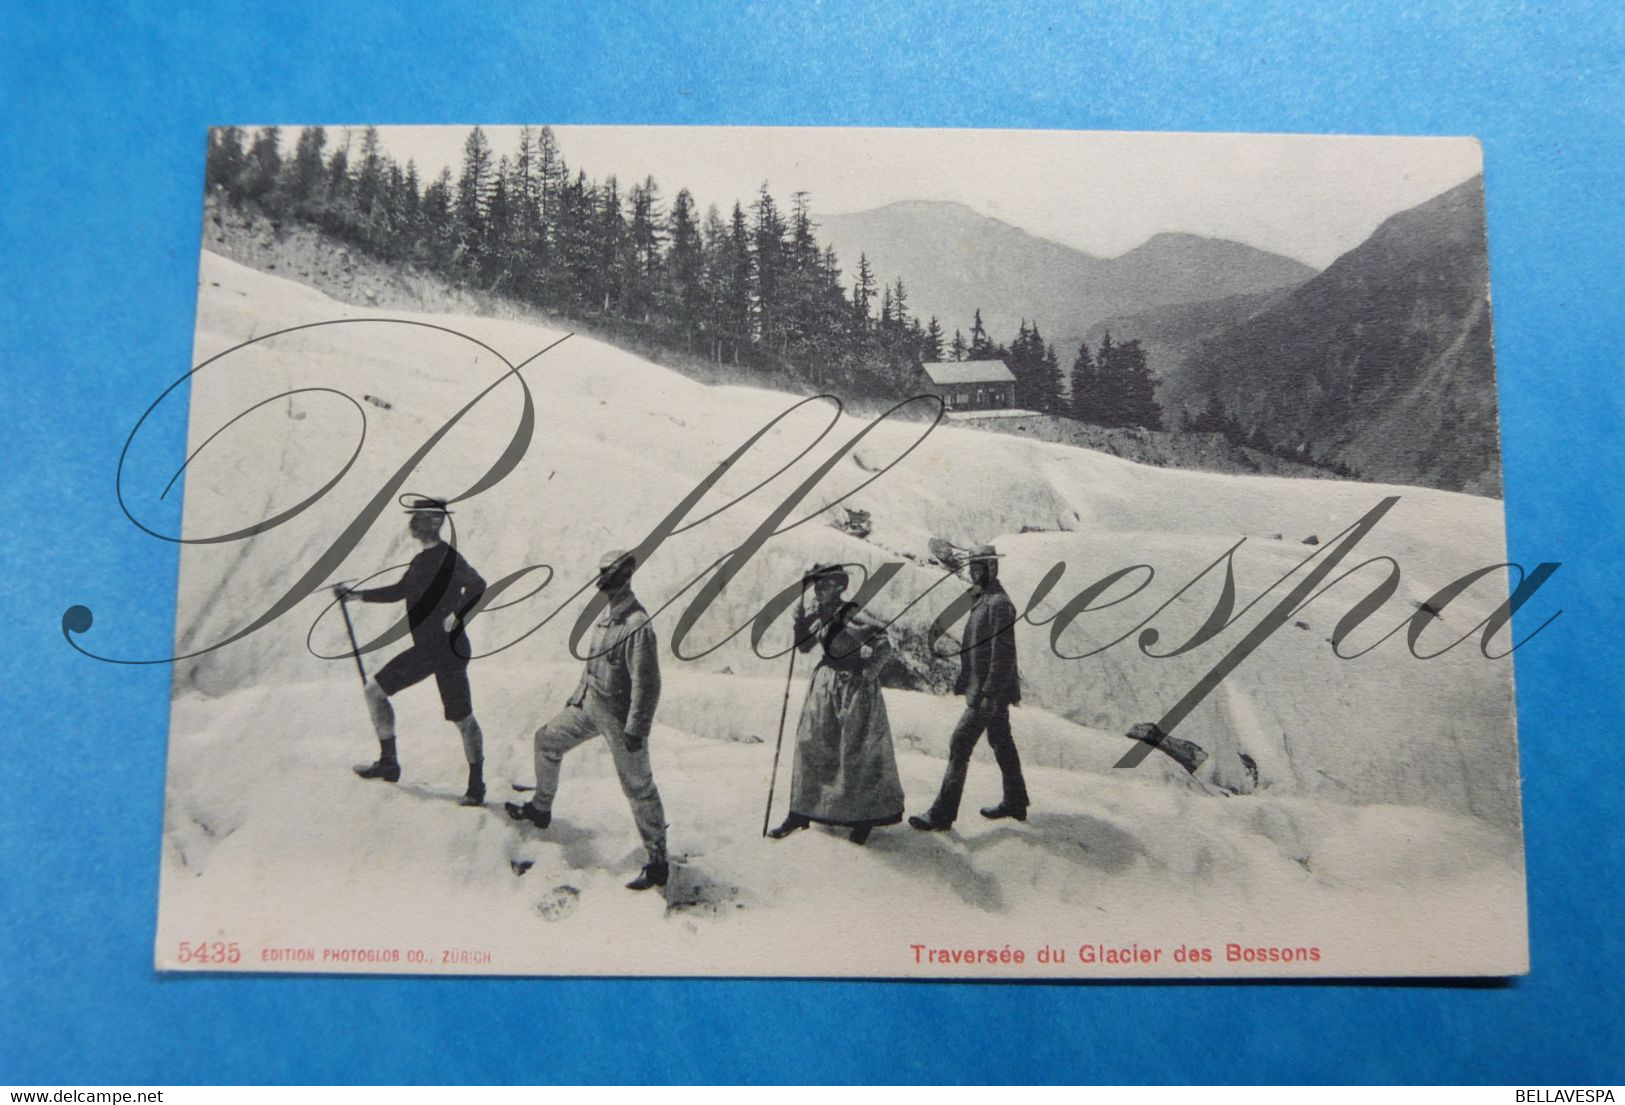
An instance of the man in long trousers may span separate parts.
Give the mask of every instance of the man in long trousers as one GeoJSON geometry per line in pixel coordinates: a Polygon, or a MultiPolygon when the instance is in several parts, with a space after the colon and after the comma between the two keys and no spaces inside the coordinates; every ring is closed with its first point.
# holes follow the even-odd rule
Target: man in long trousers
{"type": "Polygon", "coordinates": [[[546,829],[550,825],[563,754],[597,736],[606,738],[619,780],[647,853],[648,863],[626,887],[640,891],[668,883],[665,812],[651,770],[648,737],[660,690],[657,641],[647,613],[633,594],[630,580],[638,565],[631,554],[617,549],[601,558],[596,586],[608,596],[608,608],[598,620],[583,675],[565,707],[534,735],[536,787],[527,803],[505,803],[509,817],[546,829]]]}
{"type": "Polygon", "coordinates": [[[455,724],[461,737],[468,766],[467,788],[460,804],[479,807],[484,801],[482,730],[473,713],[471,689],[467,673],[471,651],[463,620],[484,594],[486,583],[457,550],[440,538],[449,510],[442,500],[414,497],[407,504],[409,532],[422,546],[396,585],[354,591],[340,584],[333,589],[340,600],[357,599],[364,602],[405,602],[413,646],[396,656],[364,684],[364,695],[380,746],[379,758],[371,764],[357,765],[354,770],[363,779],[398,782],[402,774],[396,748],[395,714],[390,700],[396,693],[433,676],[442,702],[444,717],[455,724]]]}
{"type": "Polygon", "coordinates": [[[951,736],[948,765],[937,797],[926,814],[909,817],[909,825],[921,831],[946,831],[956,820],[972,752],[985,731],[1002,775],[1003,795],[999,804],[979,810],[984,818],[1026,820],[1029,801],[1019,757],[1010,728],[1009,707],[1021,701],[1014,631],[1016,616],[1013,604],[998,579],[998,554],[992,545],[984,545],[972,550],[967,559],[974,600],[965,624],[961,664],[954,692],[965,696],[966,706],[951,736]]]}

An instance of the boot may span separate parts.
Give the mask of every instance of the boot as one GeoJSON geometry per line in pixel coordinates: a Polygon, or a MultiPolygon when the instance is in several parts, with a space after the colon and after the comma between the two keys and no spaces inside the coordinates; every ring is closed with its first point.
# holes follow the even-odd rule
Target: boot
{"type": "Polygon", "coordinates": [[[486,794],[486,790],[483,780],[483,761],[477,761],[469,764],[468,769],[468,781],[466,791],[459,804],[466,807],[477,807],[482,806],[486,794]]]}
{"type": "Polygon", "coordinates": [[[528,801],[524,803],[507,802],[503,805],[509,818],[516,821],[526,821],[541,829],[545,829],[549,826],[551,818],[550,812],[544,812],[531,805],[528,801]]]}
{"type": "Polygon", "coordinates": [[[998,805],[990,807],[984,807],[979,810],[981,816],[990,820],[996,820],[1008,818],[1024,822],[1027,817],[1027,811],[1025,807],[1018,807],[1002,801],[998,805]]]}
{"type": "Polygon", "coordinates": [[[669,876],[669,867],[667,862],[663,860],[652,860],[643,867],[639,875],[626,884],[626,888],[635,891],[641,891],[656,887],[663,887],[667,884],[669,876]]]}
{"type": "Polygon", "coordinates": [[[852,843],[861,846],[866,844],[873,826],[865,825],[852,828],[849,838],[852,843]]]}
{"type": "Polygon", "coordinates": [[[381,752],[378,760],[368,765],[356,765],[352,770],[361,778],[370,780],[377,779],[392,783],[398,782],[401,774],[400,766],[397,759],[394,738],[380,739],[381,752]]]}
{"type": "Polygon", "coordinates": [[[925,815],[911,815],[908,819],[908,823],[912,828],[922,831],[946,831],[952,828],[952,821],[939,821],[934,813],[929,812],[925,815]]]}
{"type": "Polygon", "coordinates": [[[786,818],[780,825],[768,831],[767,836],[772,839],[781,839],[796,831],[807,829],[810,825],[809,819],[803,816],[791,813],[786,818]]]}

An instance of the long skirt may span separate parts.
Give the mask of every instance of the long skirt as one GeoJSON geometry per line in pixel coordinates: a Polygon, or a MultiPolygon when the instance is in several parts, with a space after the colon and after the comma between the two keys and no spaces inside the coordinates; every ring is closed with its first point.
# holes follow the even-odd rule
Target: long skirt
{"type": "Polygon", "coordinates": [[[799,719],[792,777],[790,811],[813,821],[846,826],[896,824],[902,819],[904,798],[896,763],[889,723],[880,687],[872,674],[842,672],[823,664],[816,669],[799,719]]]}

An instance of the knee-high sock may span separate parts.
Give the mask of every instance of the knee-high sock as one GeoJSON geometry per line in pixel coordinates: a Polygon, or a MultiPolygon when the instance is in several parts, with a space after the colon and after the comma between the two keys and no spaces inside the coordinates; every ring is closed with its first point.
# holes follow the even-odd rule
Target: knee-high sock
{"type": "Polygon", "coordinates": [[[471,715],[456,723],[462,738],[466,761],[471,765],[483,763],[483,734],[480,726],[475,717],[471,715]]]}
{"type": "Polygon", "coordinates": [[[376,683],[368,682],[364,693],[375,732],[380,742],[395,740],[395,715],[388,697],[376,683]]]}

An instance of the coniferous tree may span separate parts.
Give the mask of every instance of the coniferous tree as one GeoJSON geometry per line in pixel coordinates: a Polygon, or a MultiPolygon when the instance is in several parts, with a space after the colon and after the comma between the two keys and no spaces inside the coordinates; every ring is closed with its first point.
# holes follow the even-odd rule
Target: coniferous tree
{"type": "Polygon", "coordinates": [[[1105,426],[1119,426],[1123,424],[1122,395],[1120,364],[1115,345],[1108,330],[1104,335],[1095,358],[1095,383],[1092,421],[1105,426]]]}
{"type": "Polygon", "coordinates": [[[450,167],[443,167],[436,180],[425,189],[421,206],[424,229],[424,259],[434,264],[443,272],[451,275],[451,251],[455,237],[452,193],[453,189],[450,167]]]}
{"type": "Polygon", "coordinates": [[[983,324],[979,308],[975,310],[966,359],[974,361],[978,360],[1001,359],[1006,351],[992,341],[983,324]]]}
{"type": "Polygon", "coordinates": [[[608,314],[620,304],[629,278],[631,263],[630,243],[617,177],[612,174],[606,178],[597,190],[598,203],[595,217],[591,221],[591,251],[594,257],[594,268],[588,283],[590,298],[601,313],[608,314]]]}
{"type": "Polygon", "coordinates": [[[1162,419],[1161,409],[1155,398],[1155,385],[1142,347],[1138,339],[1119,344],[1113,342],[1108,331],[1094,359],[1093,379],[1079,410],[1081,418],[1104,426],[1160,428],[1162,419]]]}
{"type": "Polygon", "coordinates": [[[725,289],[729,281],[730,257],[728,226],[723,220],[716,204],[710,204],[701,231],[702,248],[704,259],[703,295],[704,307],[702,333],[710,348],[712,359],[720,362],[723,357],[723,343],[726,325],[725,289]]]}
{"type": "Polygon", "coordinates": [[[857,335],[852,308],[847,296],[838,259],[832,247],[825,246],[812,277],[814,285],[811,301],[812,308],[805,342],[807,363],[820,387],[827,386],[831,379],[830,366],[845,363],[854,349],[857,335]]]}
{"type": "Polygon", "coordinates": [[[668,226],[669,249],[666,255],[660,305],[663,312],[672,318],[687,348],[691,349],[704,321],[704,297],[705,253],[700,228],[695,218],[692,194],[685,188],[679,191],[672,205],[668,226]]]}
{"type": "Polygon", "coordinates": [[[246,165],[246,156],[242,143],[242,130],[236,126],[213,128],[210,132],[205,177],[206,187],[210,189],[221,188],[234,189],[246,165]]]}
{"type": "Polygon", "coordinates": [[[1137,338],[1121,344],[1117,350],[1120,366],[1118,370],[1121,392],[1122,425],[1156,429],[1161,427],[1161,409],[1155,398],[1155,385],[1144,350],[1137,338]]]}
{"type": "Polygon", "coordinates": [[[480,127],[476,126],[471,131],[464,143],[462,169],[457,181],[454,215],[454,233],[458,246],[453,262],[454,270],[474,274],[481,271],[484,251],[488,243],[485,221],[495,166],[489,141],[480,127]]]}
{"type": "Polygon", "coordinates": [[[254,200],[267,200],[278,185],[281,176],[280,127],[261,127],[257,132],[248,153],[243,173],[239,180],[240,193],[247,198],[254,200]]]}
{"type": "Polygon", "coordinates": [[[399,260],[405,257],[415,231],[408,214],[409,206],[406,194],[406,175],[400,166],[387,155],[383,158],[383,167],[379,198],[375,206],[376,218],[367,231],[377,242],[371,246],[373,251],[390,260],[399,260]]]}
{"type": "Polygon", "coordinates": [[[858,271],[854,283],[852,295],[853,314],[856,328],[861,332],[869,328],[871,319],[870,306],[875,294],[875,284],[873,272],[867,260],[866,254],[860,252],[858,271]]]}
{"type": "Polygon", "coordinates": [[[663,215],[659,210],[659,196],[658,187],[651,175],[629,193],[630,217],[628,232],[629,270],[623,313],[628,317],[638,317],[648,322],[654,307],[662,260],[660,247],[664,234],[660,224],[663,215]]]}
{"type": "MultiPolygon", "coordinates": [[[[1037,362],[1041,362],[1042,354],[1041,345],[1035,350],[1034,334],[1024,319],[1019,323],[1018,334],[1008,349],[1007,366],[1016,379],[1014,402],[1017,406],[1038,408],[1038,397],[1035,392],[1037,362]]],[[[978,312],[977,323],[979,327],[980,321],[978,312]]]]}
{"type": "Polygon", "coordinates": [[[795,267],[809,270],[817,266],[821,259],[821,252],[816,241],[815,226],[811,217],[810,194],[804,190],[793,193],[790,232],[790,248],[795,267]]]}
{"type": "Polygon", "coordinates": [[[1087,422],[1098,422],[1097,404],[1098,400],[1095,362],[1086,341],[1081,343],[1071,369],[1070,380],[1070,413],[1073,418],[1087,422]]]}
{"type": "Polygon", "coordinates": [[[537,174],[534,130],[528,126],[520,126],[518,147],[511,162],[512,198],[516,213],[515,229],[519,236],[518,244],[527,245],[533,234],[535,221],[540,213],[539,179],[537,174]]]}
{"type": "Polygon", "coordinates": [[[514,277],[516,291],[529,298],[539,298],[543,291],[545,262],[542,246],[542,211],[541,180],[538,170],[535,134],[530,126],[521,126],[518,147],[510,166],[508,198],[512,208],[512,219],[504,250],[508,266],[514,277]]]}
{"type": "Polygon", "coordinates": [[[536,302],[545,302],[543,265],[538,245],[542,232],[540,213],[540,185],[537,177],[534,138],[522,127],[519,146],[513,158],[508,160],[505,176],[508,217],[500,246],[514,296],[536,302]]]}
{"type": "Polygon", "coordinates": [[[723,290],[725,336],[730,346],[733,362],[738,365],[742,349],[750,344],[751,334],[753,262],[749,230],[742,207],[736,202],[733,208],[729,224],[727,256],[728,266],[728,278],[723,290]]]}
{"type": "Polygon", "coordinates": [[[1044,341],[1035,321],[1030,327],[1023,319],[1016,339],[1009,348],[1007,355],[1007,365],[1017,380],[1016,404],[1046,413],[1057,412],[1059,407],[1059,373],[1053,362],[1053,354],[1044,341]]]}
{"type": "Polygon", "coordinates": [[[764,182],[752,207],[751,245],[756,323],[755,331],[770,348],[783,348],[787,337],[782,312],[787,271],[786,227],[777,205],[764,182]]]}
{"type": "Polygon", "coordinates": [[[320,221],[325,228],[343,234],[352,234],[359,226],[359,218],[355,210],[353,187],[349,169],[350,132],[345,129],[342,143],[336,145],[329,159],[325,176],[325,190],[320,221]]]}
{"type": "Polygon", "coordinates": [[[933,362],[939,362],[942,358],[944,350],[944,334],[939,320],[933,314],[923,333],[920,357],[922,361],[933,362]]]}
{"type": "Polygon", "coordinates": [[[510,196],[511,164],[506,157],[501,157],[492,175],[483,222],[479,254],[482,284],[495,291],[507,291],[513,274],[509,252],[514,214],[510,196]]]}
{"type": "Polygon", "coordinates": [[[911,366],[927,359],[924,354],[927,344],[927,332],[925,326],[918,317],[912,317],[908,319],[905,337],[905,345],[908,352],[908,359],[911,366]]]}
{"type": "Polygon", "coordinates": [[[421,234],[420,218],[421,214],[422,198],[419,175],[414,160],[409,159],[402,176],[400,200],[403,223],[407,226],[409,236],[415,238],[421,234]]]}
{"type": "Polygon", "coordinates": [[[910,321],[907,308],[907,295],[903,280],[899,275],[895,281],[891,295],[893,320],[896,326],[903,329],[907,328],[910,321]]]}
{"type": "Polygon", "coordinates": [[[650,341],[695,349],[766,372],[877,396],[911,394],[919,362],[944,357],[1005,360],[1020,377],[1026,404],[1048,410],[1057,398],[1055,355],[1027,323],[1009,351],[987,334],[978,309],[969,344],[960,331],[946,352],[942,323],[913,316],[903,275],[882,286],[864,254],[849,285],[833,249],[819,244],[807,193],[796,192],[787,216],[764,185],[747,210],[735,203],[732,221],[712,211],[701,226],[692,195],[681,191],[667,214],[652,177],[623,193],[612,176],[597,183],[578,170],[572,177],[552,130],[521,128],[512,156],[498,156],[479,127],[466,136],[461,167],[447,167],[424,189],[414,163],[402,167],[386,154],[374,127],[331,146],[322,128],[304,128],[284,160],[275,128],[261,129],[246,153],[242,131],[212,134],[208,180],[230,203],[254,199],[270,216],[305,219],[381,258],[426,264],[456,284],[498,292],[554,310],[595,316],[611,335],[635,322],[650,341]]]}
{"type": "Polygon", "coordinates": [[[822,301],[828,282],[824,255],[818,245],[811,215],[809,194],[803,190],[793,194],[786,252],[785,272],[782,281],[780,314],[783,343],[781,353],[788,354],[792,345],[812,356],[827,355],[827,343],[821,343],[819,354],[807,348],[812,336],[824,328],[822,301]]]}
{"type": "Polygon", "coordinates": [[[297,140],[294,158],[288,163],[289,181],[285,190],[290,197],[293,214],[314,219],[319,216],[325,159],[326,134],[324,127],[303,127],[297,140]]]}
{"type": "Polygon", "coordinates": [[[551,233],[553,242],[552,263],[546,274],[552,301],[566,308],[586,309],[592,306],[597,260],[594,238],[594,218],[597,208],[597,191],[580,171],[562,183],[555,198],[555,207],[551,233]]]}
{"type": "Polygon", "coordinates": [[[557,241],[557,225],[562,194],[569,180],[569,171],[551,128],[543,126],[536,137],[536,170],[538,197],[538,234],[533,248],[536,270],[535,282],[551,302],[560,302],[567,297],[558,286],[562,283],[562,268],[557,241]]]}
{"type": "Polygon", "coordinates": [[[377,127],[368,125],[363,133],[359,158],[355,167],[354,191],[356,207],[363,219],[369,217],[374,203],[379,200],[384,181],[384,168],[377,127]]]}
{"type": "Polygon", "coordinates": [[[1062,382],[1061,371],[1057,354],[1053,344],[1048,344],[1044,348],[1040,371],[1044,407],[1039,408],[1047,413],[1064,416],[1067,412],[1062,395],[1062,382]]]}

